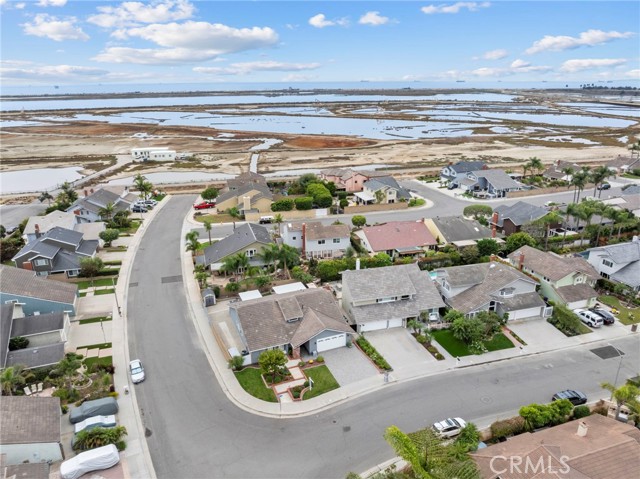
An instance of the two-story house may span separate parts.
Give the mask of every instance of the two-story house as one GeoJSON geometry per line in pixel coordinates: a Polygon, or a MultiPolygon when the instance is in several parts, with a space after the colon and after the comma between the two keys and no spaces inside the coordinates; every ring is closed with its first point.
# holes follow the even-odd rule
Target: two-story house
{"type": "Polygon", "coordinates": [[[209,246],[204,250],[204,254],[196,256],[196,264],[202,264],[211,271],[218,272],[222,269],[225,260],[229,257],[238,254],[245,254],[249,259],[249,267],[264,267],[265,264],[261,257],[264,247],[274,242],[269,231],[266,227],[259,225],[250,223],[246,223],[237,227],[232,234],[209,246]]]}
{"type": "Polygon", "coordinates": [[[337,190],[353,193],[362,191],[364,183],[370,179],[383,176],[387,176],[387,174],[382,172],[360,170],[335,168],[322,170],[319,175],[319,178],[335,184],[337,190]]]}
{"type": "Polygon", "coordinates": [[[487,168],[486,162],[478,161],[461,161],[455,164],[450,164],[442,168],[440,174],[440,180],[442,183],[452,185],[456,187],[459,186],[460,181],[466,178],[466,174],[473,171],[483,170],[487,168]]]}
{"type": "Polygon", "coordinates": [[[445,306],[434,284],[427,273],[420,270],[416,263],[377,268],[349,270],[342,272],[342,306],[346,313],[352,326],[358,333],[406,326],[408,321],[421,318],[421,315],[438,314],[440,309],[445,306]]]}
{"type": "Polygon", "coordinates": [[[469,192],[475,196],[494,198],[501,198],[506,196],[508,192],[521,189],[520,185],[507,174],[504,170],[498,169],[491,169],[468,172],[465,178],[459,181],[460,188],[464,191],[469,192]]]}
{"type": "Polygon", "coordinates": [[[31,216],[28,220],[23,232],[23,237],[26,243],[29,243],[35,240],[54,227],[59,227],[72,230],[77,223],[75,215],[71,213],[55,210],[44,216],[31,216]]]}
{"type": "Polygon", "coordinates": [[[384,223],[371,226],[366,226],[362,228],[354,233],[359,239],[361,244],[370,254],[385,253],[389,255],[393,259],[399,257],[418,257],[423,256],[427,250],[436,248],[437,242],[423,221],[401,221],[384,223]]]}
{"type": "Polygon", "coordinates": [[[111,186],[106,186],[95,191],[92,189],[84,192],[84,197],[80,198],[70,207],[66,211],[75,214],[77,223],[82,223],[102,221],[103,219],[100,212],[110,204],[113,205],[114,214],[122,211],[129,210],[133,203],[139,198],[134,193],[130,193],[127,187],[111,186]]]}
{"type": "Polygon", "coordinates": [[[543,317],[551,316],[552,308],[548,307],[536,291],[538,283],[534,280],[510,266],[500,262],[483,263],[445,268],[436,270],[436,282],[444,300],[448,306],[463,313],[470,318],[482,311],[492,311],[501,316],[507,315],[509,320],[543,317]]]}
{"type": "MultiPolygon", "coordinates": [[[[491,224],[500,232],[507,236],[521,231],[522,226],[526,224],[542,218],[550,212],[546,208],[530,204],[523,201],[519,201],[512,205],[499,205],[494,209],[494,213],[491,219],[491,224]]],[[[550,225],[550,228],[555,228],[561,226],[559,225],[550,225]]]]}
{"type": "Polygon", "coordinates": [[[571,181],[573,176],[573,172],[577,172],[581,170],[581,166],[575,163],[572,163],[560,160],[557,160],[544,171],[542,177],[552,180],[571,181]],[[572,172],[568,172],[569,169],[572,172]]]}
{"type": "Polygon", "coordinates": [[[76,277],[80,270],[80,263],[82,259],[95,257],[99,244],[98,240],[83,240],[83,233],[58,227],[54,227],[36,240],[25,245],[12,259],[18,268],[31,270],[40,276],[59,273],[64,273],[69,277],[76,277]]]}
{"type": "Polygon", "coordinates": [[[273,201],[273,195],[267,184],[265,177],[256,173],[248,172],[239,174],[236,178],[228,180],[226,190],[222,192],[216,199],[216,208],[218,212],[224,212],[232,208],[237,208],[242,215],[251,212],[267,213],[271,211],[271,205],[273,201]]]}
{"type": "Polygon", "coordinates": [[[499,242],[503,241],[499,238],[495,238],[493,230],[483,225],[477,220],[458,216],[451,216],[447,217],[425,218],[424,223],[435,239],[438,245],[452,244],[458,247],[463,247],[473,245],[479,240],[483,239],[492,238],[499,242]]]}
{"type": "Polygon", "coordinates": [[[640,237],[634,236],[631,242],[623,243],[600,247],[592,248],[583,253],[587,260],[601,276],[607,279],[627,285],[635,291],[640,291],[640,237]]]}
{"type": "Polygon", "coordinates": [[[597,293],[594,288],[598,275],[594,268],[581,257],[562,257],[550,252],[544,252],[529,246],[524,246],[508,255],[509,260],[514,267],[535,277],[540,283],[540,293],[545,297],[559,304],[566,305],[569,309],[594,307],[597,299],[597,293]]]}
{"type": "Polygon", "coordinates": [[[411,193],[405,188],[401,187],[393,177],[387,176],[382,176],[366,181],[363,185],[363,190],[354,194],[356,203],[360,205],[375,204],[385,204],[396,203],[402,201],[407,201],[411,199],[411,193]]]}
{"type": "Polygon", "coordinates": [[[313,222],[299,223],[285,223],[282,233],[282,237],[284,244],[294,247],[300,250],[303,257],[308,259],[313,258],[329,258],[342,257],[345,251],[350,245],[350,228],[344,224],[337,224],[325,225],[318,221],[313,222]]]}

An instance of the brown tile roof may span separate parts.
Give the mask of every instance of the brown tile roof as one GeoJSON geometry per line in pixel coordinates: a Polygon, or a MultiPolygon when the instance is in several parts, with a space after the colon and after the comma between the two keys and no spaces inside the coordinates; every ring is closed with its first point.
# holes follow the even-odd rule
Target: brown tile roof
{"type": "Polygon", "coordinates": [[[396,221],[362,228],[362,231],[366,237],[374,252],[392,250],[399,248],[436,246],[437,242],[426,226],[423,221],[396,221]]]}
{"type": "Polygon", "coordinates": [[[55,302],[73,304],[75,301],[77,293],[77,285],[70,284],[55,280],[36,276],[34,272],[4,265],[0,265],[0,291],[3,293],[42,299],[55,302]]]}
{"type": "Polygon", "coordinates": [[[311,222],[306,224],[306,235],[308,240],[330,239],[335,238],[346,238],[350,237],[350,230],[349,226],[345,224],[329,225],[325,225],[320,222],[311,222]]]}
{"type": "Polygon", "coordinates": [[[0,444],[5,445],[60,442],[60,423],[61,419],[60,399],[56,397],[3,396],[0,402],[0,444]]]}
{"type": "Polygon", "coordinates": [[[524,253],[524,267],[535,273],[546,277],[553,281],[557,281],[576,272],[581,272],[593,278],[599,278],[597,271],[585,260],[577,257],[563,257],[550,253],[541,251],[530,246],[524,246],[508,255],[514,265],[520,264],[520,254],[524,253]]]}

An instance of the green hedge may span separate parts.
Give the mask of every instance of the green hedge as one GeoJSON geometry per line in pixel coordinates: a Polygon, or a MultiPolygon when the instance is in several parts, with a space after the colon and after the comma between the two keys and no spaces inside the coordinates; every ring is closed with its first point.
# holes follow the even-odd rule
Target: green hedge
{"type": "Polygon", "coordinates": [[[500,420],[492,423],[490,428],[492,434],[492,438],[499,439],[505,438],[513,435],[517,435],[523,432],[525,424],[524,420],[521,416],[517,416],[512,418],[504,420],[500,420]]]}
{"type": "Polygon", "coordinates": [[[364,337],[365,336],[361,336],[355,341],[360,347],[371,359],[378,367],[384,370],[389,371],[392,369],[388,362],[384,358],[364,337]]]}

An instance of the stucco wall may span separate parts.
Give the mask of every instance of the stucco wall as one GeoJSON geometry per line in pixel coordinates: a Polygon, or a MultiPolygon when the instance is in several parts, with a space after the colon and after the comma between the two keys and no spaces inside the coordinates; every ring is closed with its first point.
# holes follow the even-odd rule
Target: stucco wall
{"type": "Polygon", "coordinates": [[[396,202],[398,203],[384,204],[361,205],[359,206],[348,206],[344,208],[344,214],[354,214],[370,212],[377,211],[384,211],[403,210],[408,208],[408,202],[396,202]]]}

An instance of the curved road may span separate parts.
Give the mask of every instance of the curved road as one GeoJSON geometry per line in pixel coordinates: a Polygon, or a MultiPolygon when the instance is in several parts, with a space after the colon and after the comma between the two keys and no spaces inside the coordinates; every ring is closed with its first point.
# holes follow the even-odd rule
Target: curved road
{"type": "MultiPolygon", "coordinates": [[[[412,431],[448,416],[459,415],[484,425],[533,401],[546,402],[555,391],[569,387],[582,388],[591,398],[604,396],[598,385],[601,381],[613,382],[620,362],[617,358],[602,360],[586,349],[574,349],[458,370],[448,373],[386,387],[378,392],[349,401],[322,413],[295,419],[272,419],[247,413],[230,402],[219,386],[202,349],[189,314],[181,277],[180,246],[182,221],[193,201],[193,196],[172,197],[149,225],[134,261],[128,296],[128,329],[131,357],[140,357],[146,365],[147,380],[135,388],[155,470],[159,478],[343,478],[348,471],[361,472],[392,457],[393,453],[382,437],[385,428],[393,423],[406,431],[412,431]]],[[[625,354],[619,380],[635,375],[634,366],[640,359],[637,336],[614,342],[625,354]]]]}

